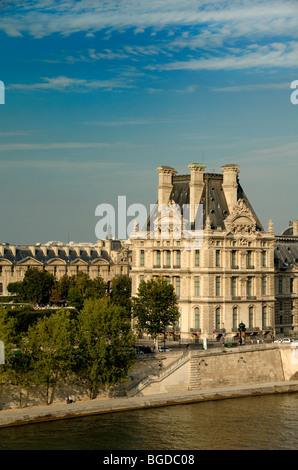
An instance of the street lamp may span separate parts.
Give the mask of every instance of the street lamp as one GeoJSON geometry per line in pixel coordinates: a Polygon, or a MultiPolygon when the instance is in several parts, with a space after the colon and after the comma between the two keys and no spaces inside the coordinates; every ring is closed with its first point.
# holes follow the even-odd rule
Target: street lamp
{"type": "Polygon", "coordinates": [[[240,339],[240,345],[245,344],[245,336],[246,326],[242,321],[238,326],[239,333],[240,339]]]}

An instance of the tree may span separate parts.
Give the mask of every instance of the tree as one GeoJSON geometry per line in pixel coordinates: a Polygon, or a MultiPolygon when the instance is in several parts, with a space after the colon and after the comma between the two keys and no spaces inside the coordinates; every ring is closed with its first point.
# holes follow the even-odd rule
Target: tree
{"type": "Polygon", "coordinates": [[[166,278],[160,277],[159,278],[150,280],[146,282],[142,281],[138,290],[137,297],[132,299],[132,305],[133,315],[137,320],[137,325],[139,329],[151,335],[154,339],[156,350],[158,346],[158,335],[163,334],[165,339],[166,329],[178,320],[180,315],[177,304],[177,298],[173,286],[167,282],[166,278]]]}
{"type": "Polygon", "coordinates": [[[114,304],[124,307],[130,315],[131,305],[131,279],[127,276],[123,275],[116,277],[112,280],[111,287],[111,292],[110,297],[114,304]]]}
{"type": "Polygon", "coordinates": [[[16,282],[12,282],[7,285],[7,289],[10,294],[14,294],[19,295],[21,289],[22,283],[22,281],[18,281],[16,282]]]}
{"type": "Polygon", "coordinates": [[[64,379],[71,374],[74,363],[75,356],[74,352],[75,328],[75,322],[71,317],[71,313],[63,308],[48,317],[40,318],[37,323],[29,328],[28,333],[28,350],[32,356],[34,373],[35,379],[35,383],[44,385],[46,389],[46,403],[49,404],[49,391],[54,388],[58,380],[64,379]]]}
{"type": "Polygon", "coordinates": [[[22,300],[40,304],[47,304],[50,298],[52,289],[55,283],[55,277],[50,273],[46,271],[42,271],[37,268],[29,268],[26,272],[23,280],[21,286],[20,290],[19,295],[22,300]]]}
{"type": "Polygon", "coordinates": [[[123,312],[123,308],[115,305],[107,298],[99,299],[87,299],[84,303],[84,307],[78,316],[78,363],[79,373],[82,379],[87,383],[90,394],[90,399],[94,397],[98,389],[106,387],[110,387],[125,379],[134,362],[133,348],[134,338],[129,321],[123,312]]]}

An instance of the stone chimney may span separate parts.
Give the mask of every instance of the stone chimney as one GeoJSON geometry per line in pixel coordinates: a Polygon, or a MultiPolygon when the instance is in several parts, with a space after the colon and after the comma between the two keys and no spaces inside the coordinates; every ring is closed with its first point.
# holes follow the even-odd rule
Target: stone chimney
{"type": "Polygon", "coordinates": [[[204,180],[204,171],[206,166],[200,163],[193,163],[187,166],[190,168],[191,178],[189,186],[190,188],[190,201],[189,199],[190,207],[190,215],[192,224],[195,220],[195,205],[200,203],[201,198],[203,190],[205,185],[204,180]]]}
{"type": "Polygon", "coordinates": [[[221,167],[223,175],[223,183],[222,185],[230,214],[237,203],[237,194],[238,184],[237,177],[240,171],[238,165],[234,164],[228,164],[221,167]]]}
{"type": "Polygon", "coordinates": [[[294,220],[293,222],[292,220],[293,232],[293,236],[298,236],[298,220],[294,220]]]}
{"type": "Polygon", "coordinates": [[[31,252],[33,257],[35,257],[36,253],[36,246],[32,245],[29,245],[28,248],[29,248],[31,252]]]}
{"type": "Polygon", "coordinates": [[[167,166],[161,166],[156,169],[159,173],[158,196],[158,205],[164,204],[168,204],[173,185],[172,181],[173,177],[177,172],[171,167],[167,166]]]}

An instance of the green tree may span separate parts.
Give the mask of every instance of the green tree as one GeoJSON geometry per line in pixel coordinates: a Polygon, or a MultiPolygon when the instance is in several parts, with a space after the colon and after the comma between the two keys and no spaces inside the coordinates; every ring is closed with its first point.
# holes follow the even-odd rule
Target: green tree
{"type": "Polygon", "coordinates": [[[0,308],[0,339],[4,344],[4,353],[5,351],[4,360],[5,364],[0,364],[0,383],[2,386],[9,380],[10,358],[12,354],[15,342],[15,319],[10,316],[4,308],[0,308]]]}
{"type": "Polygon", "coordinates": [[[123,275],[114,278],[111,283],[111,292],[110,297],[114,304],[118,305],[125,308],[129,313],[131,309],[131,279],[127,276],[123,275]]]}
{"type": "Polygon", "coordinates": [[[7,289],[10,294],[16,294],[18,296],[20,292],[22,284],[22,281],[18,281],[16,282],[12,282],[7,285],[7,289]]]}
{"type": "Polygon", "coordinates": [[[125,379],[134,362],[133,348],[134,338],[129,321],[123,311],[123,308],[115,305],[107,298],[99,299],[87,299],[84,304],[84,307],[78,316],[78,340],[79,344],[78,353],[78,364],[80,376],[87,384],[90,394],[90,399],[96,395],[97,390],[106,387],[110,387],[125,379]]]}
{"type": "Polygon", "coordinates": [[[75,329],[75,322],[71,317],[71,313],[63,308],[48,317],[40,318],[37,323],[29,328],[28,333],[28,349],[32,357],[35,383],[45,386],[46,392],[46,403],[49,404],[49,391],[54,388],[58,381],[64,379],[72,373],[72,369],[75,357],[74,351],[75,329]]]}
{"type": "Polygon", "coordinates": [[[44,304],[48,303],[50,298],[52,289],[55,283],[55,277],[50,273],[46,271],[42,271],[37,268],[31,268],[26,271],[20,290],[19,295],[22,300],[40,304],[44,304]]]}
{"type": "Polygon", "coordinates": [[[138,291],[137,296],[132,299],[132,305],[133,315],[137,321],[137,327],[141,330],[149,334],[153,337],[155,344],[155,350],[158,346],[158,335],[163,334],[165,339],[166,330],[169,326],[173,326],[180,316],[177,304],[177,298],[173,286],[167,282],[166,278],[161,277],[149,280],[148,282],[141,281],[138,291]]]}

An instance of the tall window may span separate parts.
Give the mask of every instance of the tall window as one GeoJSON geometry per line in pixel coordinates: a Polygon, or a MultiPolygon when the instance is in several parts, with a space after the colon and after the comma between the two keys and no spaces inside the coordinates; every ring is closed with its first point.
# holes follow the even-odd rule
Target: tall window
{"type": "Polygon", "coordinates": [[[237,307],[233,307],[233,327],[234,329],[237,328],[238,322],[238,311],[237,307]]]}
{"type": "Polygon", "coordinates": [[[251,296],[252,294],[252,279],[253,278],[249,277],[247,279],[247,296],[251,296]]]}
{"type": "Polygon", "coordinates": [[[219,267],[220,265],[220,250],[216,250],[216,267],[219,267]]]}
{"type": "Polygon", "coordinates": [[[249,251],[247,253],[247,267],[252,267],[252,253],[253,252],[249,251]]]}
{"type": "Polygon", "coordinates": [[[157,251],[156,252],[156,266],[159,267],[160,267],[161,258],[161,254],[159,250],[157,251]]]}
{"type": "Polygon", "coordinates": [[[264,306],[262,308],[262,326],[264,329],[267,325],[267,308],[268,307],[264,306]]]}
{"type": "Polygon", "coordinates": [[[195,278],[195,285],[194,283],[195,290],[194,288],[195,292],[194,295],[197,296],[201,295],[200,294],[200,279],[197,275],[195,278]]]}
{"type": "Polygon", "coordinates": [[[279,284],[279,292],[281,295],[282,291],[282,276],[279,276],[278,282],[279,284]]]}
{"type": "Polygon", "coordinates": [[[295,292],[293,290],[294,282],[294,278],[290,278],[290,293],[291,293],[295,292]]]}
{"type": "Polygon", "coordinates": [[[195,308],[195,319],[194,326],[196,330],[199,329],[200,329],[200,312],[199,308],[195,308]]]}
{"type": "Polygon", "coordinates": [[[196,267],[200,266],[200,250],[195,250],[195,265],[196,267]]]}
{"type": "Polygon", "coordinates": [[[181,254],[180,250],[178,251],[176,251],[176,265],[177,267],[181,267],[181,254]]]}
{"type": "Polygon", "coordinates": [[[220,307],[216,308],[215,315],[215,327],[216,329],[220,329],[220,318],[221,320],[220,312],[220,308],[218,308],[220,307]]]}
{"type": "Polygon", "coordinates": [[[236,277],[232,277],[231,280],[231,294],[232,296],[236,296],[236,279],[237,279],[236,277]]]}
{"type": "Polygon", "coordinates": [[[236,267],[236,250],[232,250],[231,255],[231,267],[234,268],[236,267]]]}
{"type": "Polygon", "coordinates": [[[254,324],[254,314],[253,307],[249,307],[249,328],[253,328],[254,324]]]}
{"type": "Polygon", "coordinates": [[[180,277],[178,277],[180,276],[176,277],[176,294],[177,298],[180,298],[180,277]]]}
{"type": "Polygon", "coordinates": [[[266,267],[266,251],[262,251],[262,266],[265,267],[266,267]]]}
{"type": "Polygon", "coordinates": [[[267,291],[267,279],[264,275],[262,278],[262,295],[266,295],[267,291]]]}
{"type": "Polygon", "coordinates": [[[144,250],[141,250],[140,255],[140,266],[144,266],[144,259],[145,255],[144,250]]]}
{"type": "Polygon", "coordinates": [[[220,276],[216,276],[216,296],[220,296],[221,294],[220,289],[221,291],[221,280],[220,276]]]}

